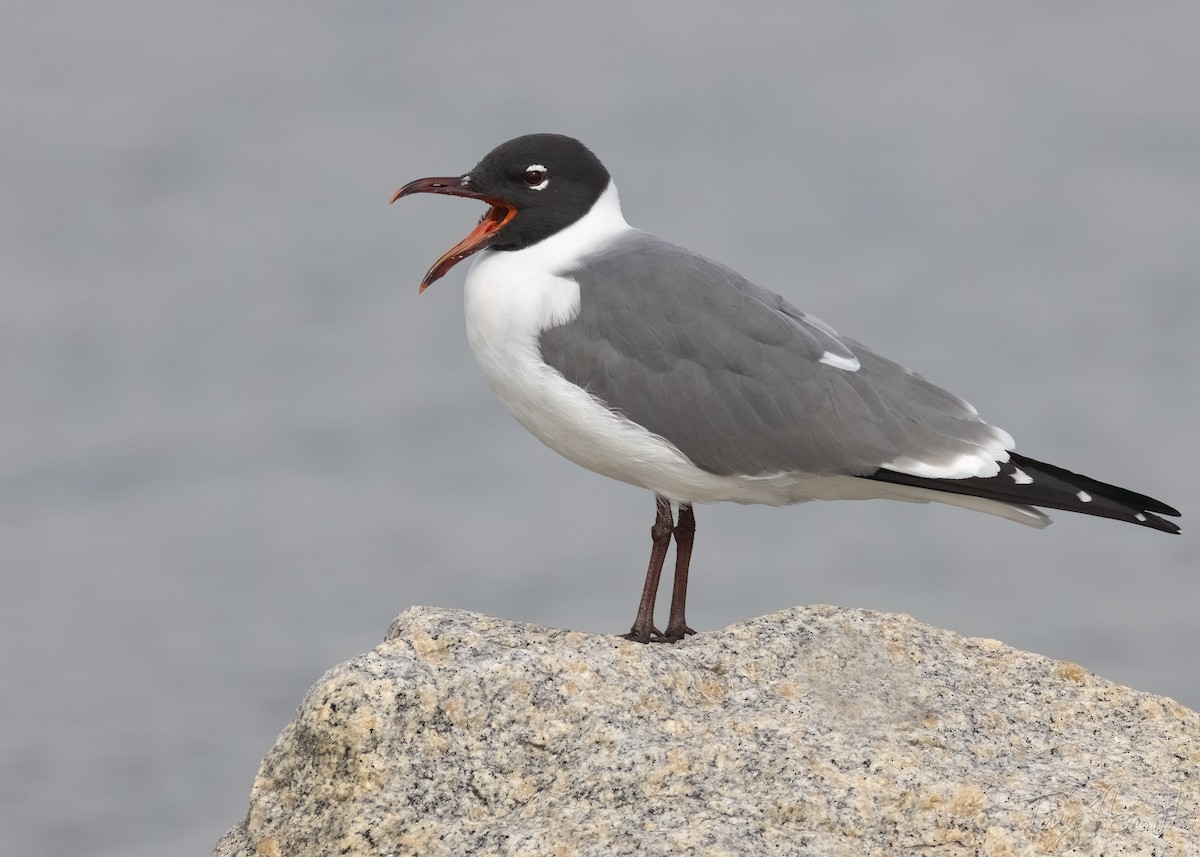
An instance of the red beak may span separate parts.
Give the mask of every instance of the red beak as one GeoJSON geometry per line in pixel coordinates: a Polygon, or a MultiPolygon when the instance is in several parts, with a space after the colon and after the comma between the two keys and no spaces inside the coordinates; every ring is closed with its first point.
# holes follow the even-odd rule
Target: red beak
{"type": "Polygon", "coordinates": [[[488,239],[511,220],[517,213],[516,207],[506,201],[476,192],[464,186],[461,177],[434,177],[415,180],[401,187],[391,199],[392,204],[403,197],[417,193],[435,193],[483,200],[491,206],[471,232],[461,241],[441,256],[429,270],[421,282],[419,293],[446,274],[454,265],[486,246],[488,239]]]}

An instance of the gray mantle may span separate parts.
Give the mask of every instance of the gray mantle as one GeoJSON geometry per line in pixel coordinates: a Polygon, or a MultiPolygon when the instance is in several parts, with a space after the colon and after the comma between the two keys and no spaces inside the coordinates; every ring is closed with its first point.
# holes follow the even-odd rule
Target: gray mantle
{"type": "Polygon", "coordinates": [[[453,610],[412,607],[394,621],[382,646],[330,670],[311,690],[260,766],[246,818],[217,843],[213,857],[308,857],[312,855],[676,855],[1093,854],[1200,855],[1200,716],[1173,701],[1113,684],[1077,666],[920,624],[908,616],[817,606],[779,612],[668,646],[558,630],[453,610]]]}

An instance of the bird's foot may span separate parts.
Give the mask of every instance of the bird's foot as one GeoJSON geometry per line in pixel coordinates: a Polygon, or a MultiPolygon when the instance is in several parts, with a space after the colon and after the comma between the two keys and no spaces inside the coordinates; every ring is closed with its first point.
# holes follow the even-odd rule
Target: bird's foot
{"type": "Polygon", "coordinates": [[[694,635],[696,632],[684,623],[680,625],[668,625],[665,633],[661,635],[664,642],[675,643],[683,640],[688,635],[694,635]]]}
{"type": "Polygon", "coordinates": [[[682,641],[688,635],[693,635],[697,632],[684,624],[682,630],[673,629],[670,625],[665,633],[652,626],[647,631],[633,627],[630,632],[619,636],[624,639],[645,644],[654,643],[672,644],[682,641]]]}
{"type": "Polygon", "coordinates": [[[636,624],[627,634],[618,635],[624,639],[645,644],[653,642],[664,642],[666,641],[662,632],[652,625],[648,628],[639,628],[636,624]]]}

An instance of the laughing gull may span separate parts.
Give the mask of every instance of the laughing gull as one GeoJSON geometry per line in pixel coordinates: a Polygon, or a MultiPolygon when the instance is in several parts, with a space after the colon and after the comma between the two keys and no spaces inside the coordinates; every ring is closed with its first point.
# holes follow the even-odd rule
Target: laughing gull
{"type": "Polygon", "coordinates": [[[626,224],[609,171],[583,143],[562,135],[536,133],[503,143],[463,176],[418,179],[398,189],[391,202],[414,193],[436,193],[482,200],[490,205],[471,233],[437,260],[420,283],[422,292],[457,263],[477,253],[464,284],[467,338],[484,375],[512,415],[546,445],[584,468],[655,492],[656,510],[649,567],[630,639],[676,641],[693,632],[685,620],[687,578],[695,528],[693,503],[722,501],[784,505],[815,499],[887,499],[951,504],[1042,528],[1051,522],[1036,506],[1116,519],[1170,533],[1180,529],[1154,513],[1177,516],[1180,512],[1155,499],[1017,454],[1010,434],[983,421],[970,404],[867,348],[722,265],[626,224]],[[676,543],[675,581],[666,631],[657,631],[652,617],[661,571],[672,536],[676,543]]]}

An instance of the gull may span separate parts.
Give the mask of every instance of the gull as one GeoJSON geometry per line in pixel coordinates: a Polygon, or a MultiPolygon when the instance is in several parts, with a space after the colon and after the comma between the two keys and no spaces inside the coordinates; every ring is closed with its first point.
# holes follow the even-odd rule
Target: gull
{"type": "Polygon", "coordinates": [[[1051,521],[1038,507],[1084,513],[1174,534],[1180,528],[1158,516],[1181,514],[1158,500],[1016,453],[1011,434],[984,421],[973,406],[793,306],[788,300],[714,261],[626,224],[610,173],[581,141],[558,134],[531,134],[502,143],[464,175],[418,179],[399,188],[391,202],[419,192],[479,199],[489,206],[470,234],[436,261],[420,284],[421,292],[462,260],[474,256],[464,287],[468,344],[488,381],[510,413],[545,445],[586,469],[654,492],[656,506],[650,562],[629,640],[676,642],[693,633],[685,618],[688,573],[695,531],[694,504],[723,501],[784,506],[811,500],[880,499],[950,504],[1042,528],[1051,521]],[[654,626],[654,604],[671,538],[677,549],[668,625],[661,632],[654,626]]]}

